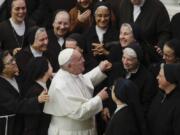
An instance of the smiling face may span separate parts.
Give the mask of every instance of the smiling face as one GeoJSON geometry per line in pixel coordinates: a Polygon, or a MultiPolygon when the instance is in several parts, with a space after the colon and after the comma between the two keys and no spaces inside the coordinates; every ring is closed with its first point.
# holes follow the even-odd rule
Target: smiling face
{"type": "Polygon", "coordinates": [[[104,6],[101,6],[97,8],[95,12],[95,17],[96,25],[101,28],[104,29],[108,28],[110,20],[110,12],[108,8],[104,6]]]}
{"type": "Polygon", "coordinates": [[[130,72],[134,70],[138,67],[139,63],[137,59],[137,58],[129,56],[128,54],[124,53],[123,52],[122,61],[124,69],[130,72]]]}
{"type": "Polygon", "coordinates": [[[12,2],[11,13],[11,17],[14,22],[18,24],[23,22],[25,18],[27,10],[26,8],[26,4],[24,0],[16,0],[12,2]]]}
{"type": "Polygon", "coordinates": [[[19,72],[19,70],[15,60],[9,53],[6,57],[5,55],[5,58],[3,60],[4,67],[3,72],[3,74],[9,76],[9,77],[13,77],[15,74],[19,72]]]}
{"type": "Polygon", "coordinates": [[[131,26],[129,24],[125,24],[121,26],[120,30],[119,39],[120,43],[123,48],[127,47],[130,43],[135,42],[135,40],[132,30],[131,26]]]}
{"type": "Polygon", "coordinates": [[[36,32],[35,41],[33,45],[34,48],[41,52],[43,52],[47,50],[48,40],[48,36],[46,32],[47,31],[43,31],[39,32],[36,32]]]}
{"type": "Polygon", "coordinates": [[[61,11],[57,13],[55,19],[53,23],[53,27],[55,35],[58,37],[63,37],[69,32],[70,24],[70,17],[68,13],[69,12],[63,11],[61,11]]]}

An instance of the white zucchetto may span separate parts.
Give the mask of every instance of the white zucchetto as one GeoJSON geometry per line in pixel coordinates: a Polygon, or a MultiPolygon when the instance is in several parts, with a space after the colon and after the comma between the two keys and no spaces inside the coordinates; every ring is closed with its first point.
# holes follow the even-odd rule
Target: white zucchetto
{"type": "Polygon", "coordinates": [[[67,63],[70,59],[73,53],[74,49],[71,48],[67,48],[63,50],[59,53],[58,60],[60,66],[61,66],[67,63]]]}

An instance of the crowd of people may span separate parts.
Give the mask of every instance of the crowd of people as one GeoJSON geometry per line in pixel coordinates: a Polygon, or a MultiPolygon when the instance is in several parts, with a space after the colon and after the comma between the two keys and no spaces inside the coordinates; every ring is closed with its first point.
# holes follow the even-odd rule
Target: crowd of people
{"type": "Polygon", "coordinates": [[[1,0],[0,3],[0,135],[122,135],[180,135],[180,34],[179,30],[180,14],[179,12],[170,20],[167,10],[160,0],[64,0],[60,1],[56,0],[1,0]]]}

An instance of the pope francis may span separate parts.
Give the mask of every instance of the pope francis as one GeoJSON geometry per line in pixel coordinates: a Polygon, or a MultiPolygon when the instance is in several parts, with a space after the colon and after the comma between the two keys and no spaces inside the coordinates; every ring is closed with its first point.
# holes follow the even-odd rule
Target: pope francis
{"type": "Polygon", "coordinates": [[[82,73],[84,70],[84,59],[81,53],[76,50],[67,48],[60,52],[58,59],[60,66],[61,67],[54,77],[50,86],[48,94],[49,94],[50,100],[45,104],[44,108],[44,112],[53,116],[48,130],[48,135],[96,135],[95,121],[94,118],[95,114],[102,110],[102,101],[108,98],[108,95],[105,88],[98,93],[95,97],[92,97],[95,85],[101,82],[106,76],[103,71],[110,69],[112,65],[107,61],[103,61],[95,68],[91,71],[83,75],[82,73]]]}

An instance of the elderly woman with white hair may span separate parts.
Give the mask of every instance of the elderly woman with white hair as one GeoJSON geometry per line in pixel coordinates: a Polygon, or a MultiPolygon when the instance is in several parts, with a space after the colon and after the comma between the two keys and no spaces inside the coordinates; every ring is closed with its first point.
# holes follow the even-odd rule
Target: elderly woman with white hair
{"type": "Polygon", "coordinates": [[[153,78],[152,74],[143,66],[141,60],[142,62],[143,55],[142,50],[139,44],[138,43],[134,43],[130,45],[123,50],[122,63],[123,67],[125,71],[124,77],[134,82],[137,86],[139,91],[140,102],[143,106],[143,107],[146,114],[152,99],[156,92],[155,87],[155,81],[153,78]]]}

